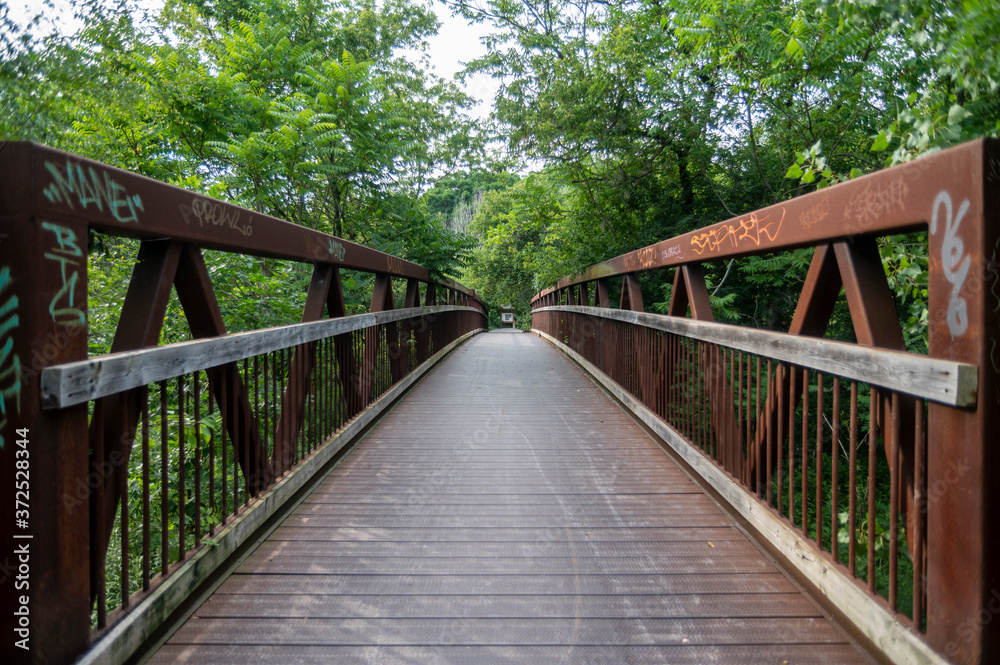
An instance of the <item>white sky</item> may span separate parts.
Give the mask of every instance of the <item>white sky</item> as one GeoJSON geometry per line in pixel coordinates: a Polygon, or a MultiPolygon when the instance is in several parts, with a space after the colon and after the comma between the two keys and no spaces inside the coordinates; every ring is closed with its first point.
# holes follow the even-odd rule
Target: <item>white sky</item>
{"type": "MultiPolygon", "coordinates": [[[[483,24],[470,24],[462,17],[452,17],[450,9],[438,0],[433,3],[434,10],[442,24],[438,34],[429,41],[431,62],[438,75],[449,79],[461,70],[466,63],[486,54],[486,48],[480,40],[489,32],[483,24]]],[[[499,85],[497,81],[486,75],[478,74],[467,79],[464,84],[467,93],[480,101],[477,108],[473,110],[473,117],[483,118],[489,114],[495,94],[499,85]]]]}
{"type": "MultiPolygon", "coordinates": [[[[433,9],[442,23],[438,35],[429,40],[429,54],[432,68],[437,75],[450,79],[462,69],[465,63],[485,54],[485,48],[479,39],[487,33],[485,26],[467,23],[462,17],[453,17],[448,7],[438,0],[431,0],[433,9]]],[[[6,0],[12,17],[22,23],[39,13],[44,15],[45,28],[71,22],[72,13],[69,0],[52,0],[48,3],[43,0],[6,0]]],[[[478,106],[470,112],[474,117],[485,118],[489,113],[499,84],[488,76],[478,75],[458,84],[463,85],[468,94],[479,100],[478,106]]],[[[163,0],[140,0],[141,5],[151,8],[162,6],[163,0]]]]}

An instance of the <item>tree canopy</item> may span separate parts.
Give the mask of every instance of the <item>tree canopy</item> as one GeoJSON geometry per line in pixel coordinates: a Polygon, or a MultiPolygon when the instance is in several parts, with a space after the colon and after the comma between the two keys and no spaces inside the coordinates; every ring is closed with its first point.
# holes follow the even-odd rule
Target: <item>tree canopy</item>
{"type": "MultiPolygon", "coordinates": [[[[613,3],[583,0],[449,0],[454,12],[492,28],[485,55],[469,64],[470,71],[488,73],[504,81],[495,101],[494,121],[509,150],[542,167],[560,202],[560,214],[549,217],[527,251],[539,254],[533,260],[509,254],[509,275],[533,265],[530,277],[541,286],[612,256],[965,140],[1000,133],[1000,93],[997,74],[1000,9],[994,3],[880,2],[873,0],[629,0],[613,3]]],[[[786,293],[804,278],[809,255],[801,253],[745,259],[707,267],[718,315],[776,329],[788,326],[794,302],[786,293]]],[[[926,257],[920,237],[883,239],[883,258],[915,348],[923,332],[926,257]]],[[[490,227],[473,264],[473,284],[489,290],[499,269],[482,278],[484,267],[496,261],[495,237],[515,237],[523,222],[509,217],[512,233],[506,233],[484,218],[478,225],[490,227]]],[[[647,303],[663,305],[670,292],[661,275],[643,275],[647,303]]],[[[480,214],[497,219],[485,205],[480,214]]]]}
{"type": "MultiPolygon", "coordinates": [[[[465,74],[485,73],[501,82],[488,123],[469,118],[473,101],[457,83],[430,73],[427,39],[441,27],[432,5],[410,0],[170,0],[146,15],[134,0],[77,2],[70,34],[53,32],[41,16],[26,26],[16,24],[0,0],[0,132],[7,138],[37,140],[389,251],[465,280],[494,306],[513,304],[523,315],[530,295],[563,275],[638,247],[976,137],[1000,134],[1000,9],[992,2],[837,0],[443,0],[453,14],[490,27],[484,55],[469,62],[465,74]]],[[[808,251],[707,266],[718,315],[777,329],[787,324],[793,304],[786,294],[804,275],[808,251]]],[[[882,240],[883,259],[910,337],[918,347],[925,320],[925,241],[919,235],[882,240]]],[[[670,293],[662,275],[643,276],[646,303],[663,304],[670,293]]],[[[257,269],[262,285],[277,267],[263,261],[257,269]]],[[[301,290],[302,275],[285,298],[301,290]]]]}

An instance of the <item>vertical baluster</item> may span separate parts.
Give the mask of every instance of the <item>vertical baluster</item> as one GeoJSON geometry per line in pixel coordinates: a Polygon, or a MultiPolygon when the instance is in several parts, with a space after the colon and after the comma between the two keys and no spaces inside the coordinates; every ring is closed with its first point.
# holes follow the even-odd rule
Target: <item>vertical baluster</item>
{"type": "Polygon", "coordinates": [[[186,552],[186,522],[185,518],[186,508],[185,502],[186,484],[185,430],[185,404],[184,375],[177,378],[178,394],[178,520],[178,542],[179,546],[178,561],[184,560],[186,552]]]}
{"type": "Polygon", "coordinates": [[[201,441],[201,424],[200,391],[199,373],[195,372],[192,377],[193,381],[193,399],[195,424],[194,459],[195,503],[194,528],[194,547],[199,547],[201,543],[201,454],[202,450],[201,441]]]}
{"type": "Polygon", "coordinates": [[[786,394],[784,377],[788,370],[782,363],[778,363],[776,374],[776,384],[778,392],[778,413],[776,419],[778,423],[777,434],[777,472],[776,484],[777,488],[777,507],[779,515],[784,514],[784,503],[783,499],[784,487],[783,479],[784,469],[783,457],[784,453],[784,433],[785,421],[783,417],[786,399],[786,394]]]}
{"type": "MultiPolygon", "coordinates": [[[[275,425],[270,415],[270,408],[271,400],[269,391],[270,389],[270,367],[269,354],[264,354],[261,360],[255,356],[255,376],[257,375],[258,369],[262,369],[263,375],[262,379],[263,399],[264,403],[262,411],[259,404],[255,407],[258,414],[258,421],[263,423],[263,427],[265,439],[265,447],[274,457],[274,452],[278,446],[277,434],[274,430],[275,425]],[[262,364],[262,368],[257,367],[262,364]],[[270,446],[266,445],[269,441],[270,446]]],[[[255,387],[255,393],[259,393],[259,388],[255,387]]]]}
{"type": "Polygon", "coordinates": [[[728,471],[734,476],[738,478],[738,469],[736,459],[737,442],[735,434],[737,421],[735,420],[736,398],[734,394],[736,359],[736,351],[722,347],[723,359],[723,374],[724,380],[720,386],[720,392],[723,396],[720,406],[723,411],[720,415],[720,421],[724,422],[727,462],[728,471]]]}
{"type": "Polygon", "coordinates": [[[151,517],[150,498],[150,473],[149,400],[149,386],[143,386],[140,393],[142,404],[142,506],[143,524],[142,587],[144,591],[148,590],[150,585],[150,561],[151,557],[150,536],[151,517]]]}
{"type": "Polygon", "coordinates": [[[822,489],[823,457],[824,425],[823,421],[824,413],[824,375],[817,371],[816,438],[815,463],[815,526],[817,546],[822,547],[823,511],[822,489]]]}
{"type": "MultiPolygon", "coordinates": [[[[312,421],[311,396],[311,372],[308,376],[303,376],[301,387],[302,392],[301,397],[304,405],[303,414],[303,419],[301,428],[302,452],[301,458],[304,459],[311,449],[311,439],[313,430],[312,421]]],[[[304,344],[299,346],[301,357],[299,365],[302,374],[306,374],[306,353],[308,353],[308,345],[304,344]]]]}
{"type": "MultiPolygon", "coordinates": [[[[220,387],[219,413],[221,441],[221,448],[222,458],[221,462],[222,480],[221,496],[222,500],[221,509],[223,525],[227,522],[229,517],[228,502],[229,495],[228,490],[228,448],[226,418],[228,413],[227,389],[226,382],[222,376],[222,371],[217,376],[221,379],[219,383],[220,387]]],[[[234,498],[234,509],[235,511],[236,502],[234,498]]],[[[235,484],[235,474],[234,477],[234,486],[235,484]]]]}
{"type": "Polygon", "coordinates": [[[294,349],[293,362],[297,379],[292,387],[296,395],[294,403],[298,407],[290,420],[290,425],[294,430],[295,441],[297,448],[295,459],[299,461],[305,457],[305,432],[307,425],[307,399],[304,382],[303,371],[303,356],[304,348],[300,345],[294,349]],[[299,427],[295,427],[297,419],[299,427]],[[299,413],[301,413],[301,420],[299,420],[299,413]],[[303,406],[298,408],[299,403],[303,406]]]}
{"type": "Polygon", "coordinates": [[[680,340],[678,336],[671,334],[670,339],[671,361],[671,389],[670,393],[671,411],[671,424],[677,428],[682,434],[687,435],[684,426],[684,404],[683,361],[680,350],[680,340]]]}
{"type": "Polygon", "coordinates": [[[802,398],[801,445],[800,449],[801,457],[801,492],[800,496],[801,516],[801,523],[803,536],[808,537],[808,483],[809,433],[808,429],[810,408],[809,389],[809,374],[808,369],[802,368],[802,398]]]}
{"type": "MultiPolygon", "coordinates": [[[[234,387],[226,402],[233,424],[233,428],[230,434],[230,438],[232,449],[232,466],[233,516],[238,515],[240,508],[240,492],[239,469],[240,443],[238,417],[237,393],[234,387]]],[[[238,374],[238,366],[234,363],[231,369],[234,374],[238,374]]],[[[230,368],[227,368],[226,374],[228,376],[230,368]]],[[[225,395],[225,387],[223,394],[225,395]]]]}
{"type": "MultiPolygon", "coordinates": [[[[265,368],[269,363],[271,366],[271,386],[270,397],[265,397],[265,411],[269,412],[271,417],[269,428],[272,432],[273,444],[273,450],[280,450],[283,445],[281,425],[277,412],[278,404],[280,400],[278,386],[279,363],[281,355],[281,351],[275,351],[270,354],[270,364],[265,357],[265,368]]],[[[280,470],[276,469],[276,473],[280,470]]]]}
{"type": "MultiPolygon", "coordinates": [[[[96,583],[98,627],[102,628],[106,626],[107,609],[106,596],[106,572],[107,558],[106,549],[102,547],[101,543],[91,544],[95,551],[92,558],[91,571],[96,583]]],[[[99,474],[98,481],[94,483],[92,498],[94,504],[95,524],[94,532],[102,538],[105,532],[104,485],[99,474]]],[[[97,423],[93,455],[92,460],[104,460],[104,418],[96,418],[97,423]]]]}
{"type": "Polygon", "coordinates": [[[746,470],[745,465],[747,449],[740,429],[743,424],[744,402],[744,355],[742,351],[734,351],[734,370],[737,378],[735,388],[736,416],[733,422],[733,438],[735,454],[736,470],[735,475],[740,482],[749,485],[749,480],[746,476],[746,470]]]}
{"type": "Polygon", "coordinates": [[[161,505],[161,575],[167,575],[169,564],[169,549],[168,534],[169,521],[168,504],[168,475],[169,465],[168,436],[168,422],[167,413],[168,409],[167,394],[167,382],[162,380],[159,384],[160,404],[161,436],[161,483],[160,487],[161,505]]]}
{"type": "MultiPolygon", "coordinates": [[[[701,448],[711,457],[711,449],[708,441],[707,422],[707,399],[702,399],[699,405],[699,429],[701,440],[701,448]]],[[[696,358],[698,365],[698,394],[707,396],[705,377],[706,375],[703,359],[707,356],[706,346],[700,342],[697,343],[698,352],[696,358]]]]}
{"type": "Polygon", "coordinates": [[[730,442],[731,457],[733,468],[732,473],[739,482],[744,482],[742,464],[743,456],[741,439],[739,437],[739,427],[742,421],[742,352],[730,350],[730,375],[729,394],[734,397],[731,401],[735,403],[731,408],[727,402],[727,420],[731,421],[731,437],[730,442]],[[734,409],[736,413],[728,413],[734,409]]]}
{"type": "Polygon", "coordinates": [[[690,358],[686,341],[688,340],[678,337],[677,343],[678,359],[680,366],[680,373],[679,396],[681,425],[685,436],[689,441],[693,441],[693,432],[691,416],[690,397],[691,388],[690,387],[689,364],[690,358]]]}
{"type": "MultiPolygon", "coordinates": [[[[215,427],[212,427],[209,432],[208,451],[209,449],[209,480],[208,484],[209,492],[209,505],[210,515],[208,529],[209,536],[214,536],[215,519],[216,511],[215,484],[216,483],[215,474],[216,469],[215,446],[215,427]]],[[[214,415],[214,399],[211,382],[211,376],[206,370],[207,404],[207,417],[211,423],[214,415]]]]}
{"type": "MultiPolygon", "coordinates": [[[[757,424],[755,436],[759,436],[762,427],[767,433],[767,439],[762,439],[761,444],[765,450],[757,450],[757,496],[763,496],[765,492],[760,489],[761,473],[761,464],[767,457],[767,491],[767,505],[771,505],[771,446],[770,441],[773,434],[770,427],[764,424],[764,418],[760,400],[760,356],[757,356],[757,385],[754,409],[757,424]]],[[[770,357],[767,362],[767,385],[769,391],[771,386],[771,362],[770,357]]]]}
{"type": "Polygon", "coordinates": [[[835,562],[839,561],[838,542],[839,498],[839,467],[840,445],[839,439],[840,431],[840,379],[836,375],[833,379],[832,392],[832,399],[831,468],[832,479],[831,484],[831,519],[830,523],[831,539],[831,549],[832,557],[835,562]]]}
{"type": "Polygon", "coordinates": [[[798,368],[789,366],[788,370],[790,385],[788,400],[788,484],[787,492],[788,496],[788,518],[794,527],[796,514],[795,506],[795,402],[797,385],[796,380],[799,373],[798,368]]]}
{"type": "Polygon", "coordinates": [[[877,389],[873,385],[870,389],[870,424],[868,440],[869,453],[868,466],[868,483],[867,488],[868,492],[867,539],[867,580],[869,592],[875,593],[875,577],[874,573],[875,559],[875,552],[874,548],[876,535],[875,527],[877,514],[875,496],[876,489],[877,439],[876,435],[878,416],[878,405],[880,397],[877,389]]]}
{"type": "Polygon", "coordinates": [[[901,419],[899,393],[894,391],[891,395],[891,425],[889,433],[890,445],[889,463],[890,473],[889,576],[888,600],[890,609],[896,611],[898,603],[897,587],[898,575],[899,506],[900,442],[901,419]]]}
{"type": "Polygon", "coordinates": [[[924,532],[927,504],[925,467],[926,451],[926,429],[924,401],[918,398],[915,407],[915,446],[914,469],[914,507],[912,543],[913,563],[913,593],[912,620],[913,628],[919,633],[923,632],[924,586],[924,532]]]}
{"type": "Polygon", "coordinates": [[[325,440],[331,434],[333,429],[332,425],[333,389],[331,355],[332,338],[326,338],[322,343],[323,359],[322,368],[323,372],[321,382],[323,392],[321,428],[321,442],[325,440]]]}
{"type": "MultiPolygon", "coordinates": [[[[254,394],[253,405],[253,422],[260,437],[262,450],[265,456],[273,451],[274,442],[272,441],[273,435],[269,430],[266,413],[261,414],[260,403],[260,356],[256,354],[253,358],[252,368],[253,374],[253,390],[254,394]]],[[[267,401],[265,396],[265,412],[267,401]]]]}
{"type": "Polygon", "coordinates": [[[717,424],[718,432],[715,438],[717,453],[720,457],[725,457],[725,469],[731,472],[731,456],[729,430],[731,422],[731,416],[726,399],[726,385],[729,375],[728,351],[723,347],[716,347],[716,351],[719,362],[715,379],[715,392],[718,398],[709,405],[713,410],[718,406],[718,411],[714,419],[717,424]]]}
{"type": "MultiPolygon", "coordinates": [[[[120,569],[120,603],[122,608],[129,608],[130,572],[129,568],[130,560],[129,515],[128,471],[127,467],[119,474],[120,514],[120,550],[121,554],[120,569]]],[[[127,416],[122,408],[120,421],[121,431],[127,432],[127,416]]]]}
{"type": "Polygon", "coordinates": [[[856,381],[851,381],[851,385],[849,433],[850,444],[849,457],[849,513],[848,526],[849,534],[848,565],[851,576],[856,578],[856,546],[857,484],[857,455],[858,433],[858,386],[856,381]]]}
{"type": "Polygon", "coordinates": [[[722,377],[713,375],[720,369],[719,358],[719,346],[708,344],[708,356],[705,369],[706,387],[706,424],[707,444],[709,448],[710,456],[718,462],[720,457],[719,452],[718,437],[723,434],[721,427],[717,431],[713,432],[712,419],[713,415],[717,415],[714,406],[719,402],[719,387],[722,377]]]}
{"type": "MultiPolygon", "coordinates": [[[[239,394],[234,389],[234,419],[237,424],[234,429],[237,434],[235,437],[240,443],[242,450],[243,459],[245,460],[246,468],[243,473],[244,479],[244,506],[248,506],[252,491],[250,477],[256,470],[251,467],[249,450],[250,432],[242,432],[240,429],[241,418],[239,416],[242,404],[242,400],[237,400],[239,394]]],[[[238,380],[242,375],[242,383],[244,387],[249,385],[246,380],[248,359],[243,359],[243,368],[241,373],[239,367],[239,363],[236,364],[236,376],[238,380]]]]}

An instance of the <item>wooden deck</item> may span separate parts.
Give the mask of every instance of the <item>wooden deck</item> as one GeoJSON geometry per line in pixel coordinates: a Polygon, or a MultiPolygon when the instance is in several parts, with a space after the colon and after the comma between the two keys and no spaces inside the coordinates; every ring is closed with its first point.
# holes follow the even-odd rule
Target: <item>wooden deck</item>
{"type": "Polygon", "coordinates": [[[167,642],[152,658],[153,663],[527,663],[866,663],[871,662],[732,523],[626,414],[576,367],[537,336],[501,331],[475,337],[429,374],[167,642]]]}

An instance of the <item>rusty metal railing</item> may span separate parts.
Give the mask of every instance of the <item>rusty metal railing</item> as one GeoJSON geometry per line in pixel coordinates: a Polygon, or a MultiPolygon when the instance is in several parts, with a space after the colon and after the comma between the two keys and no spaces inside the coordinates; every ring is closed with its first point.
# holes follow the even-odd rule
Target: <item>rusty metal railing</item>
{"type": "Polygon", "coordinates": [[[215,567],[290,496],[342,446],[374,416],[371,408],[386,392],[403,390],[425,364],[486,324],[485,307],[473,292],[454,282],[435,280],[426,268],[353,243],[74,156],[29,143],[6,143],[0,151],[0,464],[4,543],[0,558],[0,600],[5,649],[24,662],[72,662],[96,640],[115,642],[104,654],[117,663],[128,657],[215,567]],[[300,323],[228,335],[202,249],[293,261],[314,266],[300,323]],[[109,356],[88,357],[88,237],[90,233],[137,238],[139,249],[109,356]],[[374,273],[369,313],[347,316],[340,269],[374,273]],[[176,290],[194,340],[157,347],[172,287],[176,290]],[[395,310],[394,281],[405,280],[403,308],[395,310]]]}
{"type": "Polygon", "coordinates": [[[539,293],[533,301],[533,327],[566,349],[629,405],[734,507],[808,584],[812,585],[870,646],[896,662],[990,663],[1000,661],[1000,620],[994,620],[1000,596],[1000,485],[993,480],[1000,468],[996,444],[1000,418],[1000,142],[983,139],[646,247],[594,266],[539,293]],[[777,333],[714,323],[702,265],[737,256],[785,251],[807,246],[816,247],[789,332],[777,333]],[[929,355],[906,353],[899,321],[875,241],[880,235],[925,231],[929,250],[929,355]],[[644,313],[637,272],[675,269],[669,315],[644,313]],[[822,339],[842,288],[849,307],[857,344],[822,339]],[[621,281],[620,309],[610,308],[611,279],[621,281]]]}

